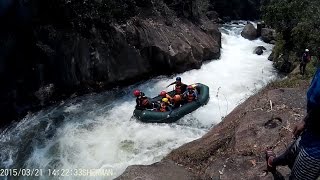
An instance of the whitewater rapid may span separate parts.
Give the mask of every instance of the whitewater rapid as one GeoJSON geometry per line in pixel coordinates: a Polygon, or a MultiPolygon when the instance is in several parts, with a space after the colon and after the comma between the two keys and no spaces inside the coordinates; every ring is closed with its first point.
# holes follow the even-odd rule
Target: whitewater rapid
{"type": "MultiPolygon", "coordinates": [[[[201,137],[213,126],[218,123],[239,104],[273,80],[277,78],[276,72],[272,65],[267,59],[271,52],[273,46],[265,43],[260,40],[249,41],[241,37],[240,33],[244,26],[243,24],[238,25],[232,24],[221,27],[222,35],[221,59],[207,62],[199,69],[190,71],[170,77],[161,76],[139,84],[98,94],[91,94],[67,100],[37,113],[27,115],[21,122],[13,124],[0,134],[0,168],[18,168],[41,169],[43,174],[31,179],[48,179],[48,170],[64,170],[66,175],[66,170],[93,169],[106,169],[111,172],[105,176],[91,177],[95,179],[112,179],[118,176],[129,166],[135,164],[151,164],[160,160],[172,150],[186,143],[201,137]],[[210,89],[210,100],[207,105],[184,117],[176,123],[168,124],[144,124],[131,117],[135,104],[135,100],[131,93],[135,89],[140,89],[149,97],[156,96],[162,90],[172,91],[172,87],[165,88],[169,83],[173,82],[176,76],[180,76],[183,82],[187,84],[198,82],[208,85],[210,89]],[[256,46],[263,46],[267,49],[261,57],[252,53],[256,46]]],[[[87,177],[77,177],[70,175],[63,177],[51,175],[52,179],[87,179],[87,177]]]]}

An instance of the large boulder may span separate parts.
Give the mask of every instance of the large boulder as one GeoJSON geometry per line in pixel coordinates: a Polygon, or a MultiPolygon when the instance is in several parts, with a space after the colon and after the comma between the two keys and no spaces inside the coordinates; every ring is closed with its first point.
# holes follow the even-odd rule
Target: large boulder
{"type": "Polygon", "coordinates": [[[271,51],[273,52],[269,55],[268,59],[269,61],[273,61],[274,57],[274,51],[271,51]]]}
{"type": "Polygon", "coordinates": [[[274,55],[273,58],[273,64],[274,66],[279,72],[284,73],[286,74],[291,72],[295,67],[294,61],[296,61],[288,56],[290,55],[286,53],[285,54],[281,54],[277,56],[274,55]]]}
{"type": "Polygon", "coordinates": [[[267,49],[263,46],[259,46],[255,48],[254,53],[258,55],[262,55],[264,50],[265,50],[267,49]]]}
{"type": "Polygon", "coordinates": [[[267,28],[262,28],[261,33],[261,38],[264,42],[269,43],[270,43],[270,42],[275,40],[276,34],[275,30],[267,28]]]}
{"type": "Polygon", "coordinates": [[[252,25],[254,24],[248,23],[244,28],[242,32],[241,31],[241,36],[247,39],[252,40],[256,39],[257,37],[257,32],[256,28],[252,25]]]}
{"type": "Polygon", "coordinates": [[[150,19],[146,20],[140,19],[136,19],[136,20],[129,22],[124,26],[122,26],[120,31],[125,32],[124,34],[130,45],[140,52],[142,58],[148,60],[149,63],[153,72],[163,73],[165,68],[166,73],[175,72],[182,72],[191,68],[199,68],[203,61],[211,59],[215,59],[219,57],[220,49],[220,40],[221,36],[218,32],[218,27],[212,24],[209,27],[210,22],[208,22],[200,28],[193,24],[187,21],[183,22],[181,21],[177,21],[174,27],[164,25],[163,23],[150,19]]]}
{"type": "Polygon", "coordinates": [[[193,173],[169,160],[170,161],[164,161],[152,164],[153,165],[137,165],[129,166],[122,175],[114,179],[117,180],[134,180],[132,179],[140,180],[171,180],[200,180],[200,178],[198,177],[193,173]]]}
{"type": "Polygon", "coordinates": [[[209,19],[210,20],[214,20],[214,21],[218,19],[219,18],[219,14],[217,12],[213,11],[208,11],[206,14],[206,15],[209,19]]]}

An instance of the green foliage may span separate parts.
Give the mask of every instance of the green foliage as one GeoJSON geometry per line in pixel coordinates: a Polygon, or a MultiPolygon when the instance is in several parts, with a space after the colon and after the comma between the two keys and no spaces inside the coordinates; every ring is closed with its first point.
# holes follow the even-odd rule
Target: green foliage
{"type": "Polygon", "coordinates": [[[307,48],[311,51],[311,55],[319,56],[320,38],[320,0],[271,0],[271,2],[262,8],[263,12],[263,18],[266,24],[276,29],[277,33],[277,42],[274,51],[277,57],[281,54],[295,54],[295,56],[288,56],[290,57],[289,61],[298,62],[305,48],[307,48]]]}
{"type": "Polygon", "coordinates": [[[34,18],[34,24],[44,24],[57,25],[66,28],[71,28],[77,31],[87,31],[92,28],[92,25],[99,26],[106,26],[113,22],[122,23],[134,16],[144,16],[161,15],[168,19],[172,19],[172,17],[175,13],[183,17],[196,20],[205,15],[209,7],[209,0],[35,0],[33,7],[35,13],[33,14],[34,18]]]}
{"type": "Polygon", "coordinates": [[[64,28],[71,27],[76,30],[90,29],[92,26],[92,24],[101,25],[106,25],[112,22],[119,22],[124,21],[130,17],[135,16],[138,12],[135,0],[38,0],[34,1],[34,5],[35,13],[33,14],[35,23],[59,25],[64,28]]]}
{"type": "Polygon", "coordinates": [[[284,42],[283,38],[281,34],[278,34],[276,38],[276,42],[277,42],[274,47],[273,49],[274,55],[274,57],[279,57],[281,53],[282,54],[284,52],[285,40],[284,42]]]}
{"type": "Polygon", "coordinates": [[[295,77],[291,77],[287,78],[272,82],[271,84],[270,82],[270,86],[274,88],[293,88],[300,87],[301,80],[302,79],[297,76],[293,76],[295,77]]]}
{"type": "Polygon", "coordinates": [[[314,75],[317,69],[318,66],[319,68],[319,59],[317,57],[313,56],[310,63],[307,64],[306,69],[306,76],[305,78],[309,79],[313,78],[314,75]]]}

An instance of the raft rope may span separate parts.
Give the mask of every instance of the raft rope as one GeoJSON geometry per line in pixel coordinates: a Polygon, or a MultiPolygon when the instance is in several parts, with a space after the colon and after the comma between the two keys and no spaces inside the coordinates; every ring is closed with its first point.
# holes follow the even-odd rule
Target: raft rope
{"type": "Polygon", "coordinates": [[[217,90],[217,92],[216,96],[218,100],[218,101],[219,110],[220,114],[222,120],[227,114],[228,112],[228,101],[226,97],[223,93],[220,93],[220,88],[221,88],[220,86],[217,90]],[[226,109],[225,116],[222,116],[221,110],[219,97],[219,93],[224,96],[226,102],[227,108],[226,109]]]}

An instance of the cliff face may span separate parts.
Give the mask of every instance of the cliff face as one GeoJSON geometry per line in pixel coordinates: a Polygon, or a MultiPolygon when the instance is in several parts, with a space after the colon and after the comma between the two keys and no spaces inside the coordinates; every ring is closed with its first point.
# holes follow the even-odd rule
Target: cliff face
{"type": "Polygon", "coordinates": [[[255,7],[259,6],[259,1],[232,1],[232,5],[218,0],[189,0],[185,1],[177,0],[172,1],[166,0],[153,1],[149,0],[121,0],[117,1],[97,0],[88,1],[62,0],[53,1],[49,0],[5,0],[0,2],[0,21],[1,25],[0,40],[0,82],[2,86],[0,90],[0,115],[2,119],[0,126],[25,115],[27,111],[39,109],[60,99],[69,97],[69,95],[75,93],[79,94],[114,87],[120,84],[128,84],[155,75],[181,72],[194,68],[199,68],[203,61],[220,57],[221,36],[217,26],[212,22],[218,22],[219,15],[234,18],[251,19],[257,17],[255,7]]]}
{"type": "MultiPolygon", "coordinates": [[[[266,168],[265,156],[264,152],[267,147],[272,147],[278,156],[292,143],[292,130],[295,124],[305,116],[307,82],[301,81],[296,86],[300,88],[274,88],[270,86],[266,88],[259,93],[251,97],[235,109],[220,123],[214,127],[205,135],[201,138],[186,144],[173,151],[160,162],[147,166],[130,166],[121,176],[117,178],[122,180],[139,178],[152,180],[163,179],[183,179],[185,174],[189,174],[190,179],[273,179],[271,174],[266,175],[263,170],[267,169],[266,168]],[[154,171],[160,166],[160,172],[154,171]],[[184,173],[181,172],[184,167],[184,173]]],[[[287,178],[290,172],[286,167],[281,167],[277,169],[287,178]]]]}
{"type": "Polygon", "coordinates": [[[2,87],[1,92],[0,116],[8,120],[15,118],[19,115],[23,116],[29,109],[39,108],[58,99],[76,92],[86,92],[114,87],[115,85],[132,82],[155,75],[181,72],[194,68],[199,68],[204,60],[216,59],[220,56],[221,36],[217,26],[199,13],[197,9],[187,4],[192,8],[184,10],[191,14],[187,16],[180,16],[176,11],[172,10],[163,2],[142,1],[94,1],[89,3],[85,1],[68,1],[60,0],[55,3],[46,0],[42,1],[23,1],[17,0],[12,3],[4,3],[4,13],[0,15],[5,28],[1,34],[1,52],[0,56],[1,64],[0,70],[2,87]]]}

